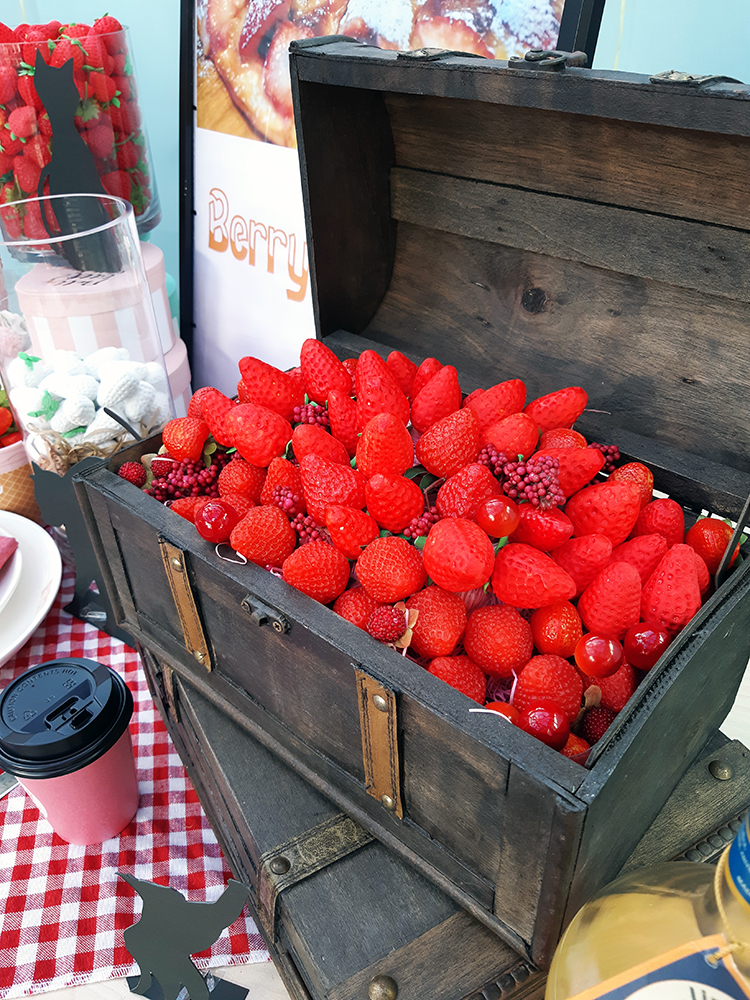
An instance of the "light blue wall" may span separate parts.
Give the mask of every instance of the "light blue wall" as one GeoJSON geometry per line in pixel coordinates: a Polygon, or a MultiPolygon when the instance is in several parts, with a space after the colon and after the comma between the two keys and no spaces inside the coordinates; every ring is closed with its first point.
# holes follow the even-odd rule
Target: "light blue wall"
{"type": "Polygon", "coordinates": [[[129,31],[141,107],[152,155],[162,211],[162,221],[152,232],[151,239],[164,253],[167,272],[178,278],[178,125],[179,103],[178,67],[179,63],[179,0],[0,0],[0,19],[12,27],[19,23],[45,23],[53,19],[89,23],[107,13],[117,18],[129,31]]]}

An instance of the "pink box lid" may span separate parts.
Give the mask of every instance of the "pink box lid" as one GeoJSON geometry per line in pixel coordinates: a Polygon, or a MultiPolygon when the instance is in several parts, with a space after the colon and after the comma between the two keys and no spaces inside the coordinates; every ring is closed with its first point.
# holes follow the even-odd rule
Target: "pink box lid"
{"type": "Polygon", "coordinates": [[[17,281],[16,290],[21,310],[25,315],[52,317],[77,316],[116,311],[133,306],[143,299],[144,290],[132,269],[113,274],[81,271],[47,264],[37,264],[17,281]]]}

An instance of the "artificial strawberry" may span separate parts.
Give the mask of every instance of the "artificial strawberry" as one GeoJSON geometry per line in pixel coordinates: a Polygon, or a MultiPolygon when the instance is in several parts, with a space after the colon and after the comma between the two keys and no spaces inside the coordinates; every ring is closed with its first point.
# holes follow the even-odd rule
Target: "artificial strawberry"
{"type": "Polygon", "coordinates": [[[584,435],[570,428],[551,428],[542,433],[539,443],[540,450],[544,450],[554,448],[568,448],[572,447],[581,448],[586,448],[588,443],[584,435]]]}
{"type": "Polygon", "coordinates": [[[245,516],[249,510],[256,506],[256,502],[244,494],[229,492],[219,498],[224,502],[233,508],[238,514],[240,519],[245,516]]]}
{"type": "Polygon", "coordinates": [[[500,485],[487,466],[477,463],[470,463],[453,475],[439,488],[436,500],[436,507],[441,517],[457,517],[475,520],[478,508],[485,500],[500,494],[500,485]]]}
{"type": "Polygon", "coordinates": [[[394,350],[388,356],[386,360],[386,365],[404,393],[409,399],[413,398],[413,390],[414,382],[417,371],[417,365],[400,351],[394,350]]]}
{"type": "Polygon", "coordinates": [[[178,469],[179,464],[176,459],[165,453],[156,455],[151,459],[150,466],[150,470],[155,478],[165,477],[178,469]]]}
{"type": "Polygon", "coordinates": [[[11,410],[5,407],[0,407],[0,436],[4,435],[12,425],[14,419],[11,410]]]}
{"type": "Polygon", "coordinates": [[[638,571],[643,585],[647,581],[666,552],[668,547],[665,537],[659,533],[640,535],[615,547],[610,558],[611,562],[621,561],[630,562],[638,571]]]}
{"type": "Polygon", "coordinates": [[[224,436],[249,463],[261,467],[268,467],[273,458],[283,455],[292,434],[291,424],[279,414],[267,408],[250,403],[236,405],[226,413],[223,421],[222,432],[224,436]]]}
{"type": "Polygon", "coordinates": [[[420,391],[443,366],[437,359],[430,357],[423,360],[418,367],[414,377],[411,398],[415,398],[420,391]]]}
{"type": "Polygon", "coordinates": [[[168,509],[194,524],[194,517],[196,512],[208,499],[204,496],[191,496],[179,498],[170,502],[168,509]]]}
{"type": "Polygon", "coordinates": [[[307,454],[300,462],[300,471],[302,487],[306,505],[309,512],[318,524],[325,524],[326,510],[330,504],[339,504],[361,510],[365,507],[366,500],[365,491],[366,479],[362,474],[348,466],[333,462],[314,454],[307,454]]]}
{"type": "Polygon", "coordinates": [[[696,569],[701,597],[704,598],[711,588],[711,577],[705,560],[694,550],[696,569]]]}
{"type": "Polygon", "coordinates": [[[233,549],[241,554],[251,562],[263,567],[271,566],[279,567],[295,548],[297,537],[285,514],[275,505],[253,507],[233,530],[230,537],[230,543],[233,549]]]}
{"type": "Polygon", "coordinates": [[[11,132],[17,136],[25,139],[31,137],[38,131],[37,122],[37,117],[35,111],[32,107],[24,106],[20,106],[9,112],[7,126],[11,132]]]}
{"type": "Polygon", "coordinates": [[[583,633],[581,618],[574,605],[564,600],[533,611],[530,620],[534,644],[540,654],[555,654],[565,658],[571,657],[583,633]]]}
{"type": "Polygon", "coordinates": [[[269,505],[275,503],[282,495],[286,496],[290,495],[299,497],[300,507],[297,513],[306,511],[299,467],[281,456],[272,460],[268,467],[266,477],[263,484],[260,496],[260,504],[269,505]]]}
{"type": "Polygon", "coordinates": [[[359,428],[357,422],[357,414],[356,401],[349,396],[349,394],[339,389],[331,389],[328,395],[328,416],[331,433],[345,445],[350,458],[355,456],[359,438],[359,428]]]}
{"type": "Polygon", "coordinates": [[[644,621],[658,622],[674,633],[683,628],[701,607],[701,596],[693,549],[689,545],[677,544],[669,549],[643,588],[641,606],[641,616],[644,621]]]}
{"type": "Polygon", "coordinates": [[[555,507],[550,508],[536,507],[531,504],[524,503],[519,505],[519,522],[513,534],[513,541],[530,545],[547,552],[554,550],[568,540],[573,535],[573,525],[569,518],[560,510],[555,507]]]}
{"type": "Polygon", "coordinates": [[[415,448],[417,459],[428,471],[437,476],[447,478],[454,475],[462,468],[476,459],[479,449],[479,434],[476,414],[471,409],[463,408],[452,413],[433,424],[418,440],[415,448]]]}
{"type": "MultiPolygon", "coordinates": [[[[733,531],[732,527],[725,521],[710,517],[698,519],[688,530],[685,539],[686,544],[690,545],[704,560],[712,577],[717,571],[722,557],[732,537],[733,531]]],[[[740,547],[738,542],[728,566],[734,566],[740,547]]]]}
{"type": "Polygon", "coordinates": [[[603,736],[616,717],[617,713],[608,708],[601,706],[589,708],[585,713],[581,722],[580,731],[580,735],[584,739],[591,745],[597,743],[603,736]]]}
{"type": "MultiPolygon", "coordinates": [[[[139,488],[145,485],[147,476],[146,470],[140,462],[129,461],[122,464],[119,468],[117,474],[120,477],[139,488]]],[[[0,413],[7,413],[10,415],[8,410],[2,410],[0,413]]]]}
{"type": "Polygon", "coordinates": [[[682,543],[685,535],[685,522],[683,509],[678,503],[670,498],[657,498],[644,506],[640,512],[633,530],[633,536],[655,533],[662,534],[666,540],[668,547],[682,543]]]}
{"type": "Polygon", "coordinates": [[[581,593],[610,560],[613,550],[612,542],[604,535],[592,533],[572,538],[553,551],[553,558],[574,580],[577,594],[581,593]]]}
{"type": "Polygon", "coordinates": [[[480,434],[480,441],[483,446],[492,445],[498,453],[503,453],[514,458],[518,456],[529,457],[537,448],[539,440],[539,431],[533,420],[526,414],[520,412],[511,414],[492,424],[487,430],[480,434]]]}
{"type": "Polygon", "coordinates": [[[531,708],[539,701],[549,699],[558,704],[564,711],[570,723],[574,722],[580,711],[583,692],[583,683],[576,669],[566,660],[554,654],[542,654],[533,657],[527,662],[520,672],[513,697],[513,704],[521,712],[531,708]]]}
{"type": "Polygon", "coordinates": [[[186,417],[181,417],[168,421],[163,430],[162,440],[170,455],[180,461],[187,459],[195,461],[200,458],[206,440],[209,435],[209,427],[205,421],[186,417]]]}
{"type": "Polygon", "coordinates": [[[492,589],[498,599],[517,608],[537,608],[563,600],[569,600],[576,594],[576,585],[573,579],[548,555],[530,545],[511,543],[499,549],[492,574],[492,589]]]}
{"type": "Polygon", "coordinates": [[[391,413],[400,418],[404,425],[408,424],[410,413],[409,402],[384,361],[377,352],[368,349],[359,356],[355,376],[355,386],[358,428],[362,431],[370,419],[381,413],[391,413]]]}
{"type": "Polygon", "coordinates": [[[537,424],[542,432],[552,428],[571,427],[584,411],[588,402],[588,396],[583,388],[577,386],[564,388],[537,398],[526,405],[524,410],[537,424]]]}
{"type": "Polygon", "coordinates": [[[441,587],[452,592],[462,592],[481,587],[491,578],[494,562],[494,549],[486,533],[474,522],[467,519],[449,517],[438,521],[429,532],[423,550],[424,567],[430,578],[441,587]]]}
{"type": "Polygon", "coordinates": [[[654,477],[650,470],[640,462],[631,462],[620,466],[613,471],[608,478],[612,481],[630,481],[636,484],[640,491],[640,498],[641,508],[645,507],[653,498],[654,477]]]}
{"type": "Polygon", "coordinates": [[[419,612],[412,628],[412,636],[410,646],[417,655],[429,659],[434,657],[450,655],[455,649],[464,633],[467,620],[466,605],[458,594],[447,591],[436,585],[430,585],[412,596],[406,602],[407,610],[419,612]]]}
{"type": "Polygon", "coordinates": [[[201,403],[202,398],[213,390],[212,386],[208,386],[197,389],[192,395],[188,405],[187,416],[196,419],[204,419],[201,403]]]}
{"type": "Polygon", "coordinates": [[[427,671],[480,704],[484,704],[486,695],[487,679],[481,668],[465,655],[457,655],[434,658],[431,662],[427,671]]]}
{"type": "Polygon", "coordinates": [[[254,502],[258,502],[267,476],[267,470],[250,464],[237,454],[219,473],[218,482],[219,495],[223,496],[230,493],[243,495],[254,502]]]}
{"type": "Polygon", "coordinates": [[[615,673],[605,677],[589,677],[583,674],[584,689],[594,685],[601,690],[601,706],[616,713],[621,711],[634,693],[638,685],[640,678],[637,672],[629,662],[625,661],[615,673]]]}
{"type": "Polygon", "coordinates": [[[566,498],[570,498],[589,483],[603,467],[605,460],[604,456],[600,451],[587,448],[574,447],[568,447],[540,449],[535,454],[534,458],[550,457],[558,461],[558,476],[561,489],[566,498]]]}
{"type": "Polygon", "coordinates": [[[640,620],[641,580],[638,571],[631,563],[621,561],[608,564],[584,590],[578,602],[578,611],[585,627],[591,632],[610,638],[621,639],[628,628],[640,620]]]}
{"type": "Polygon", "coordinates": [[[349,579],[350,571],[348,560],[338,549],[322,540],[314,540],[292,552],[282,564],[283,579],[292,586],[323,604],[327,604],[335,600],[345,589],[349,579]]]}
{"type": "Polygon", "coordinates": [[[384,605],[373,611],[367,623],[366,630],[373,638],[385,643],[395,643],[403,636],[407,629],[407,618],[402,606],[400,607],[384,605]]]}
{"type": "Polygon", "coordinates": [[[427,577],[424,567],[421,553],[404,539],[396,536],[386,536],[374,540],[365,548],[357,563],[357,576],[361,584],[374,599],[386,603],[393,603],[411,596],[421,589],[427,577]]]}
{"type": "Polygon", "coordinates": [[[572,759],[578,758],[587,753],[590,749],[590,744],[580,736],[574,733],[570,733],[566,742],[560,751],[562,755],[572,759]]]}
{"type": "Polygon", "coordinates": [[[394,533],[399,533],[424,512],[425,504],[424,493],[414,481],[403,476],[378,474],[370,477],[365,486],[366,507],[368,511],[381,527],[394,533]]]}
{"type": "Polygon", "coordinates": [[[515,608],[504,605],[491,605],[475,609],[469,616],[464,637],[464,647],[468,655],[488,674],[508,678],[519,672],[530,659],[533,652],[533,640],[531,626],[515,608]]]}
{"type": "Polygon", "coordinates": [[[382,413],[372,417],[365,426],[359,438],[356,448],[356,466],[368,479],[378,473],[400,476],[412,467],[414,459],[414,445],[410,434],[402,420],[393,413],[382,413]]]}
{"type": "Polygon", "coordinates": [[[452,365],[446,365],[438,371],[413,399],[411,407],[411,424],[421,434],[439,420],[460,408],[462,399],[462,394],[456,370],[452,365]]]}
{"type": "Polygon", "coordinates": [[[315,454],[332,462],[343,465],[349,465],[350,458],[346,448],[341,442],[319,426],[315,424],[300,423],[294,429],[292,435],[292,446],[296,460],[300,462],[305,455],[315,454]]]}
{"type": "Polygon", "coordinates": [[[632,483],[623,481],[614,483],[608,481],[586,487],[571,497],[564,510],[573,523],[576,536],[593,533],[605,534],[615,547],[628,537],[636,522],[640,509],[640,494],[638,488],[632,483]]]}
{"type": "Polygon", "coordinates": [[[473,394],[464,401],[464,408],[471,408],[477,415],[481,436],[491,426],[508,416],[522,410],[526,396],[526,386],[520,379],[514,379],[497,384],[478,394],[473,394]]]}
{"type": "Polygon", "coordinates": [[[374,609],[383,605],[370,596],[361,585],[356,585],[344,591],[333,603],[333,611],[361,629],[366,630],[367,622],[374,609]]]}
{"type": "Polygon", "coordinates": [[[0,65],[0,104],[7,105],[14,98],[17,87],[17,78],[15,70],[11,65],[0,65]]]}
{"type": "Polygon", "coordinates": [[[352,382],[351,378],[339,359],[322,341],[309,337],[303,343],[300,353],[300,364],[307,394],[314,402],[325,403],[331,389],[337,389],[349,396],[352,391],[352,382]]]}
{"type": "Polygon", "coordinates": [[[243,392],[241,402],[252,402],[272,410],[291,422],[295,407],[304,405],[304,390],[297,379],[291,377],[277,368],[254,357],[243,357],[239,362],[239,367],[242,377],[243,392]]]}
{"type": "Polygon", "coordinates": [[[373,517],[363,511],[338,504],[332,504],[326,509],[325,524],[330,534],[332,543],[350,560],[356,560],[361,554],[364,547],[380,535],[380,527],[373,517]]]}
{"type": "Polygon", "coordinates": [[[202,418],[208,424],[210,433],[219,444],[225,447],[232,446],[224,429],[224,420],[226,416],[236,405],[231,399],[217,389],[209,386],[206,391],[201,395],[200,402],[202,418]]]}

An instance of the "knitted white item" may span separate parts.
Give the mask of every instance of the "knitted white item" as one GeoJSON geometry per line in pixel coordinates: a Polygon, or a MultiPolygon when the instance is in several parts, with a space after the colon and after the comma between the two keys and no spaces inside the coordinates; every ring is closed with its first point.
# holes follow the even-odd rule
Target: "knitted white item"
{"type": "Polygon", "coordinates": [[[84,395],[69,397],[63,400],[59,408],[49,421],[52,429],[62,434],[78,427],[91,425],[95,417],[95,409],[93,401],[84,395]]]}

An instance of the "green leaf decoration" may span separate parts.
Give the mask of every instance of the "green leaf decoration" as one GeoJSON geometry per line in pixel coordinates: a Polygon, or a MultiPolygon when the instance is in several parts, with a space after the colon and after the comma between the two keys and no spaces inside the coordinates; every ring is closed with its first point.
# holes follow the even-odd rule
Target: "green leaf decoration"
{"type": "Polygon", "coordinates": [[[432,475],[434,474],[426,473],[422,478],[419,483],[419,487],[423,492],[429,489],[429,488],[433,483],[437,482],[439,477],[432,475]]]}
{"type": "Polygon", "coordinates": [[[427,474],[427,470],[421,465],[417,465],[409,469],[404,473],[405,478],[414,479],[421,475],[427,474]]]}
{"type": "Polygon", "coordinates": [[[37,411],[29,412],[29,416],[34,417],[43,417],[48,421],[57,411],[61,404],[61,400],[55,399],[49,392],[45,392],[41,401],[41,408],[37,411]]]}
{"type": "Polygon", "coordinates": [[[489,590],[490,586],[490,581],[487,581],[483,586],[483,590],[486,594],[489,590]]]}
{"type": "Polygon", "coordinates": [[[124,74],[128,76],[132,75],[133,71],[133,67],[128,53],[126,56],[126,60],[123,69],[124,74]]]}
{"type": "Polygon", "coordinates": [[[493,547],[496,556],[501,548],[502,548],[507,544],[509,540],[509,536],[505,536],[500,538],[497,543],[493,547]]]}
{"type": "Polygon", "coordinates": [[[356,461],[356,456],[350,460],[350,465],[352,469],[356,469],[357,468],[356,461]]]}
{"type": "Polygon", "coordinates": [[[62,433],[62,437],[67,439],[75,436],[85,432],[87,428],[84,426],[80,426],[67,431],[62,433]]]}
{"type": "Polygon", "coordinates": [[[379,537],[383,538],[384,537],[389,537],[393,534],[392,533],[386,529],[381,529],[379,535],[379,537]]]}
{"type": "Polygon", "coordinates": [[[427,535],[419,536],[414,540],[414,545],[417,549],[422,550],[425,546],[427,539],[427,535]]]}
{"type": "Polygon", "coordinates": [[[79,115],[84,122],[95,120],[99,114],[99,106],[96,100],[92,98],[86,98],[79,103],[76,114],[79,115]]]}

